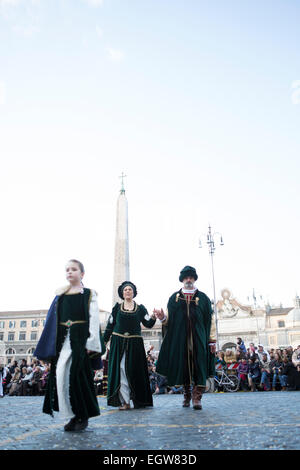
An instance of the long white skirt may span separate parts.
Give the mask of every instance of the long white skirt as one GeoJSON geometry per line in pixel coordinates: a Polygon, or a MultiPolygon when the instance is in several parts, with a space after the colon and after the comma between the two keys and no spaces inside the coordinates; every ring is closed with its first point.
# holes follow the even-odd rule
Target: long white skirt
{"type": "Polygon", "coordinates": [[[70,393],[69,389],[70,385],[70,372],[72,361],[72,353],[70,341],[70,332],[68,332],[61,350],[57,364],[56,373],[56,379],[59,411],[62,417],[66,419],[70,419],[75,416],[71,406],[70,399],[70,393]]]}
{"type": "Polygon", "coordinates": [[[126,374],[125,367],[125,362],[126,356],[125,352],[124,352],[120,365],[120,386],[119,397],[122,404],[126,403],[127,404],[131,403],[130,402],[130,390],[126,374]]]}

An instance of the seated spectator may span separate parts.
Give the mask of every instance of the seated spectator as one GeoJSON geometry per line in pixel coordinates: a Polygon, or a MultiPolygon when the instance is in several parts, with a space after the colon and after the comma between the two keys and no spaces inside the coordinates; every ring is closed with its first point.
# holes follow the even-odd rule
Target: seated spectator
{"type": "MultiPolygon", "coordinates": [[[[297,369],[291,360],[289,360],[288,356],[284,356],[286,357],[283,357],[283,364],[282,375],[286,377],[287,389],[288,391],[292,391],[297,389],[297,378],[298,380],[297,374],[297,369]]],[[[300,372],[298,372],[299,376],[300,372]]]]}
{"type": "Polygon", "coordinates": [[[244,357],[244,355],[238,348],[235,354],[235,362],[241,362],[244,357]]]}
{"type": "Polygon", "coordinates": [[[270,391],[270,361],[269,361],[267,353],[263,353],[262,355],[262,359],[260,361],[261,375],[260,388],[266,390],[266,391],[270,391]]]}
{"type": "Polygon", "coordinates": [[[15,360],[15,362],[14,360],[11,366],[9,366],[9,370],[12,376],[13,376],[14,373],[16,368],[18,367],[18,361],[15,360]]]}
{"type": "Polygon", "coordinates": [[[276,389],[276,381],[279,380],[280,382],[281,387],[285,390],[286,386],[286,382],[285,377],[282,376],[282,365],[283,365],[281,356],[277,351],[274,356],[275,356],[273,360],[270,361],[270,370],[272,375],[273,373],[272,382],[272,390],[275,391],[276,389]]]}
{"type": "Polygon", "coordinates": [[[225,354],[224,359],[227,364],[229,363],[233,363],[236,362],[236,354],[230,349],[226,349],[226,350],[225,354]]]}
{"type": "MultiPolygon", "coordinates": [[[[292,358],[294,351],[293,347],[291,346],[289,346],[285,349],[287,349],[287,355],[291,358],[292,358]]],[[[300,346],[297,347],[300,348],[300,346]]]]}
{"type": "Polygon", "coordinates": [[[249,349],[248,347],[246,357],[247,359],[251,359],[253,357],[257,357],[257,351],[255,346],[254,343],[250,343],[249,345],[249,349]]]}
{"type": "Polygon", "coordinates": [[[257,354],[260,362],[262,362],[263,358],[264,353],[266,356],[267,354],[267,360],[270,361],[270,357],[268,352],[265,350],[263,345],[259,344],[258,347],[258,349],[257,354]]]}
{"type": "Polygon", "coordinates": [[[225,355],[224,351],[218,351],[216,361],[216,365],[222,365],[223,370],[224,369],[227,369],[227,364],[225,360],[225,355]]]}
{"type": "Polygon", "coordinates": [[[167,393],[167,385],[168,385],[166,377],[162,376],[158,374],[157,375],[157,384],[156,389],[154,393],[155,394],[163,394],[167,393]]]}
{"type": "Polygon", "coordinates": [[[248,385],[248,379],[249,365],[246,358],[245,358],[240,361],[237,369],[238,375],[238,377],[240,381],[240,386],[243,391],[247,391],[249,390],[248,385]]]}
{"type": "Polygon", "coordinates": [[[21,362],[20,366],[19,366],[22,374],[22,371],[23,367],[27,368],[28,366],[26,359],[22,359],[21,362]]]}
{"type": "Polygon", "coordinates": [[[21,371],[19,367],[16,367],[12,378],[11,383],[12,384],[9,390],[9,396],[12,396],[16,394],[20,384],[21,376],[21,371]]]}
{"type": "Polygon", "coordinates": [[[155,366],[150,366],[149,369],[149,375],[150,387],[152,394],[154,393],[157,387],[157,375],[155,371],[155,366]]]}
{"type": "MultiPolygon", "coordinates": [[[[270,349],[272,350],[268,351],[269,353],[270,361],[273,361],[275,358],[275,353],[274,349],[270,349]]],[[[280,352],[279,353],[281,356],[280,352]]]]}
{"type": "Polygon", "coordinates": [[[32,386],[28,384],[31,380],[33,376],[33,372],[31,367],[26,367],[28,368],[23,367],[22,371],[22,375],[20,381],[20,386],[17,391],[18,395],[23,396],[27,396],[29,393],[29,388],[32,386]]]}
{"type": "Polygon", "coordinates": [[[292,359],[292,354],[290,354],[290,352],[286,347],[284,350],[283,348],[282,354],[282,358],[286,358],[284,357],[288,358],[289,361],[293,360],[292,359]]]}
{"type": "Polygon", "coordinates": [[[251,391],[254,392],[256,391],[256,386],[260,383],[261,373],[259,361],[257,356],[256,355],[252,355],[248,362],[249,365],[248,380],[251,391]]]}
{"type": "Polygon", "coordinates": [[[31,391],[32,395],[37,396],[35,395],[40,395],[41,393],[42,386],[41,381],[43,373],[40,367],[38,366],[36,366],[33,372],[32,378],[29,382],[28,384],[31,388],[31,391]]]}
{"type": "Polygon", "coordinates": [[[150,383],[150,387],[153,394],[163,394],[167,393],[167,381],[166,377],[162,376],[161,375],[156,373],[156,367],[152,366],[149,377],[150,383]]]}

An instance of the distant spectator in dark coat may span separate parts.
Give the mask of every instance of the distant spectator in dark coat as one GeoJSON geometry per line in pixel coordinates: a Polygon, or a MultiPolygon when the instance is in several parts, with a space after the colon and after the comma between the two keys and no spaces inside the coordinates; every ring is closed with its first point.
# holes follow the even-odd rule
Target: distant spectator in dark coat
{"type": "Polygon", "coordinates": [[[41,381],[43,373],[40,367],[38,366],[36,366],[31,380],[32,394],[33,395],[40,395],[42,387],[42,385],[41,381]]]}
{"type": "Polygon", "coordinates": [[[237,340],[237,352],[241,353],[240,354],[240,358],[242,358],[246,357],[247,352],[246,347],[242,339],[243,338],[238,337],[237,340]]]}

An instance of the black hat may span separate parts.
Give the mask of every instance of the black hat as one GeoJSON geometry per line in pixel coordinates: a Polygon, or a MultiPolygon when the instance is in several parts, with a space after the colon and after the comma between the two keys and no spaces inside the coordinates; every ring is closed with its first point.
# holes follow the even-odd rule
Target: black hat
{"type": "Polygon", "coordinates": [[[193,277],[196,281],[198,278],[198,276],[196,272],[195,268],[194,268],[190,266],[186,266],[181,270],[179,278],[180,283],[181,281],[182,283],[184,279],[189,276],[193,277]]]}
{"type": "Polygon", "coordinates": [[[118,290],[118,294],[121,299],[124,299],[123,292],[124,288],[129,285],[133,290],[133,297],[136,297],[137,293],[137,291],[136,287],[132,282],[128,281],[124,281],[119,287],[118,290]]]}

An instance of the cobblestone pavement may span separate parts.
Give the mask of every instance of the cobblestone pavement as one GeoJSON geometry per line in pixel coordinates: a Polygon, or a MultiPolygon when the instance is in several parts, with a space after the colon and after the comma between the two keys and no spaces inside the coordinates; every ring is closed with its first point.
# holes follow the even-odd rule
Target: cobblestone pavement
{"type": "Polygon", "coordinates": [[[54,419],[42,413],[43,397],[5,397],[0,400],[0,450],[96,450],[213,450],[217,449],[250,450],[300,450],[300,392],[217,393],[205,394],[203,398],[203,411],[197,411],[190,408],[182,408],[182,395],[162,395],[154,396],[154,408],[123,411],[107,406],[105,397],[98,397],[101,413],[100,417],[90,419],[88,429],[79,433],[68,433],[63,430],[64,423],[56,412],[54,419]]]}

